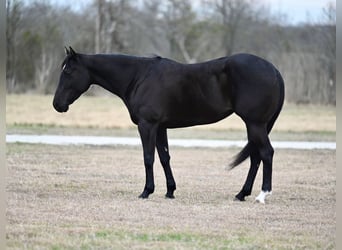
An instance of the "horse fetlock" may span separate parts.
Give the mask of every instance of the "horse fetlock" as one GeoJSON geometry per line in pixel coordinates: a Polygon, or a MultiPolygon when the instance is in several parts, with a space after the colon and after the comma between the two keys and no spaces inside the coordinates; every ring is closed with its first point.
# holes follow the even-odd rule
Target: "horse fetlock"
{"type": "Polygon", "coordinates": [[[175,198],[173,192],[174,194],[175,189],[176,191],[176,187],[175,185],[171,185],[167,187],[167,192],[165,196],[167,198],[171,198],[171,199],[175,198]]]}
{"type": "Polygon", "coordinates": [[[167,190],[172,192],[176,190],[176,184],[174,183],[172,184],[168,184],[167,186],[167,190]]]}
{"type": "Polygon", "coordinates": [[[262,190],[256,198],[255,201],[261,203],[261,204],[265,204],[265,201],[266,197],[271,195],[272,193],[272,191],[264,191],[262,190]]]}
{"type": "Polygon", "coordinates": [[[244,189],[242,190],[235,196],[235,200],[244,201],[245,201],[245,197],[250,195],[250,192],[246,191],[244,189]]]}
{"type": "Polygon", "coordinates": [[[154,191],[154,186],[152,187],[145,187],[143,192],[139,195],[139,198],[148,198],[150,194],[152,194],[154,191]]]}
{"type": "Polygon", "coordinates": [[[165,198],[174,199],[175,197],[173,193],[173,191],[167,191],[166,195],[165,193],[165,198]]]}

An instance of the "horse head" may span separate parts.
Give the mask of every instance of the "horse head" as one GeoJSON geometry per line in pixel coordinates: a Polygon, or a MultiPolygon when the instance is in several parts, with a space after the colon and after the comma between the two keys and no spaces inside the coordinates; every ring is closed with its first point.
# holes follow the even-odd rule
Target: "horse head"
{"type": "Polygon", "coordinates": [[[53,105],[56,111],[60,112],[64,112],[68,111],[69,105],[73,103],[80,95],[87,91],[91,84],[89,72],[82,62],[80,55],[74,51],[70,46],[69,49],[65,48],[66,56],[62,64],[59,82],[54,96],[53,105]]]}

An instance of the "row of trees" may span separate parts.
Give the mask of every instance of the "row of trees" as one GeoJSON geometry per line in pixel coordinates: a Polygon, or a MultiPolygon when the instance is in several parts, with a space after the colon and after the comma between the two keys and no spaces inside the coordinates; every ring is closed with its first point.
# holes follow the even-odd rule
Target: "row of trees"
{"type": "Polygon", "coordinates": [[[135,1],[131,0],[94,0],[80,10],[76,11],[66,6],[54,5],[46,0],[24,2],[17,0],[7,0],[7,92],[22,92],[33,91],[41,93],[52,93],[56,87],[61,63],[64,57],[63,45],[71,45],[78,51],[86,53],[123,53],[147,56],[156,54],[183,62],[192,63],[241,52],[254,53],[271,61],[281,70],[286,82],[286,97],[289,102],[306,102],[329,104],[335,104],[336,100],[335,90],[336,86],[335,67],[336,8],[334,4],[327,5],[322,11],[321,19],[296,26],[288,26],[283,15],[271,15],[268,6],[263,5],[257,0],[204,0],[200,1],[182,0],[168,0],[164,1],[154,0],[135,1]]]}

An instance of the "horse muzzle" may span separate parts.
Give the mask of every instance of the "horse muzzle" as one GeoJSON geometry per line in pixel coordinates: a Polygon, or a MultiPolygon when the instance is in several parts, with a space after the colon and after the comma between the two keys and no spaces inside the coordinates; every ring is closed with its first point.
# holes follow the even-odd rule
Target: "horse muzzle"
{"type": "Polygon", "coordinates": [[[54,101],[53,104],[54,107],[56,111],[61,113],[66,112],[68,111],[69,107],[69,105],[62,105],[54,101]]]}

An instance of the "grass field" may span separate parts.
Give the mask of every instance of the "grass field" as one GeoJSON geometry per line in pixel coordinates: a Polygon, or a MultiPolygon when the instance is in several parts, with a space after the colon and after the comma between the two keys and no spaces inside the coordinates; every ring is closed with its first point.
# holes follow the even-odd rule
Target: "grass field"
{"type": "MultiPolygon", "coordinates": [[[[8,176],[6,180],[7,204],[7,249],[228,249],[335,249],[336,221],[336,150],[276,150],[274,158],[273,194],[264,206],[253,202],[260,189],[262,173],[258,174],[252,196],[245,202],[233,201],[234,195],[240,190],[248,172],[248,161],[230,172],[225,169],[239,149],[225,149],[171,148],[171,161],[177,185],[174,200],[165,199],[165,179],[160,164],[156,160],[155,169],[156,190],[147,201],[136,198],[142,190],[145,179],[141,147],[51,146],[46,145],[7,144],[7,160],[8,176]]],[[[8,95],[6,99],[6,115],[7,133],[137,136],[136,128],[130,121],[127,111],[119,99],[112,97],[81,97],[66,114],[58,114],[52,107],[52,96],[8,95]]],[[[271,135],[272,139],[289,140],[335,141],[336,127],[336,114],[334,106],[322,106],[286,104],[271,135]]],[[[215,124],[190,128],[169,131],[170,138],[193,138],[246,139],[244,125],[237,116],[233,116],[215,124]]]]}
{"type": "MultiPolygon", "coordinates": [[[[9,133],[32,133],[77,134],[110,135],[122,135],[126,136],[137,135],[135,126],[130,120],[128,112],[126,108],[118,98],[112,96],[108,97],[95,97],[83,96],[72,105],[67,113],[60,114],[55,111],[52,106],[52,96],[16,95],[8,95],[6,98],[6,118],[7,128],[9,133]]],[[[335,141],[336,127],[336,111],[334,106],[301,105],[285,104],[282,112],[272,131],[272,137],[281,140],[287,139],[292,140],[322,140],[335,141]]],[[[170,137],[186,137],[225,139],[239,139],[246,137],[245,126],[239,117],[232,115],[232,116],[217,123],[204,126],[200,126],[183,129],[170,130],[170,137]]]]}
{"type": "Polygon", "coordinates": [[[217,249],[335,249],[336,211],[336,184],[335,151],[278,150],[275,155],[273,183],[273,194],[265,205],[254,203],[254,199],[260,189],[261,172],[257,177],[252,196],[245,202],[233,201],[234,195],[240,190],[247,173],[247,162],[232,171],[225,170],[226,165],[237,150],[233,149],[194,149],[172,148],[172,163],[177,186],[174,200],[165,199],[165,179],[159,162],[155,164],[156,191],[146,201],[136,198],[144,186],[144,172],[141,149],[133,147],[91,147],[31,145],[23,144],[9,144],[7,148],[7,164],[9,171],[7,182],[8,207],[7,212],[7,249],[217,249]]]}

